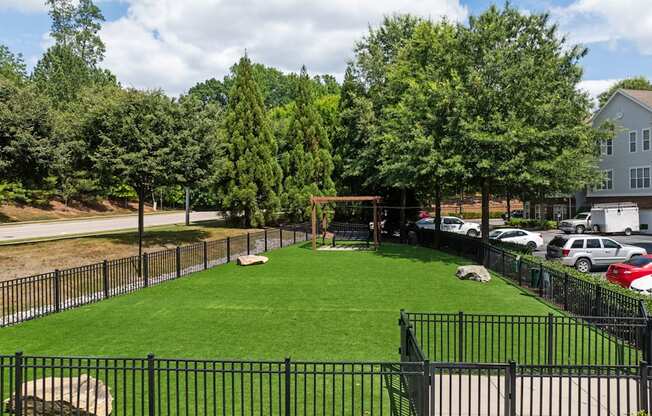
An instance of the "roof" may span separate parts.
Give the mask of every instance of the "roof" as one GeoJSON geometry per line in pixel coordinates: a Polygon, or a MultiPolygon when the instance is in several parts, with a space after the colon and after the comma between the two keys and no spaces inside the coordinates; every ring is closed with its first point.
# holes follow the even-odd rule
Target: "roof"
{"type": "Polygon", "coordinates": [[[646,105],[652,112],[652,91],[646,90],[640,90],[622,89],[622,92],[639,102],[646,105]]]}
{"type": "Polygon", "coordinates": [[[618,89],[599,110],[592,115],[591,121],[595,119],[602,111],[605,107],[606,108],[616,95],[620,94],[626,97],[632,101],[638,104],[645,109],[652,112],[652,91],[644,90],[622,89],[618,89]]]}

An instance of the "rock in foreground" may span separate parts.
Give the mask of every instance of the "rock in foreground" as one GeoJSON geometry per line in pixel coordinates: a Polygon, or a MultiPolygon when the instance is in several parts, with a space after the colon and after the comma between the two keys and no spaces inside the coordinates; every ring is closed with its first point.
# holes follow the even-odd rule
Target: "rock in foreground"
{"type": "Polygon", "coordinates": [[[482,282],[488,282],[491,280],[491,276],[485,267],[476,265],[459,266],[456,273],[457,277],[463,280],[472,280],[482,282]]]}
{"type": "MultiPolygon", "coordinates": [[[[112,397],[110,391],[101,380],[83,374],[77,377],[66,378],[50,377],[27,381],[23,385],[23,395],[22,399],[23,415],[28,416],[67,416],[71,415],[94,416],[109,416],[112,412],[112,397]]],[[[5,401],[6,410],[10,413],[15,413],[15,395],[5,401]]]]}
{"type": "Polygon", "coordinates": [[[268,262],[268,258],[264,256],[252,255],[246,255],[238,257],[237,262],[238,265],[246,266],[260,264],[264,264],[268,262]]]}

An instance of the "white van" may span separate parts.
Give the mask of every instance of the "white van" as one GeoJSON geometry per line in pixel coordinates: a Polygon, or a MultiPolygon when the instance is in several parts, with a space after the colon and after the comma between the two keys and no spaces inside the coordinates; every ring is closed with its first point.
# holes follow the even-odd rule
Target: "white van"
{"type": "Polygon", "coordinates": [[[593,232],[605,233],[609,234],[614,233],[623,233],[630,236],[633,232],[640,232],[639,215],[639,211],[638,206],[634,203],[624,203],[595,204],[591,210],[591,224],[593,232]]]}

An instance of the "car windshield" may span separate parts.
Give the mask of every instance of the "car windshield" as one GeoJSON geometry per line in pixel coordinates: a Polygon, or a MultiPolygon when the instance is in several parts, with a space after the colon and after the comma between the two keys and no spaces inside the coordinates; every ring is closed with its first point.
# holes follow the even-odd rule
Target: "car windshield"
{"type": "Polygon", "coordinates": [[[576,219],[583,220],[588,219],[586,218],[590,215],[587,213],[578,213],[574,218],[576,219]]]}
{"type": "Polygon", "coordinates": [[[499,230],[495,230],[489,233],[489,238],[494,238],[494,239],[499,237],[503,232],[499,230]]]}
{"type": "Polygon", "coordinates": [[[625,262],[626,264],[631,265],[637,267],[644,267],[652,263],[652,258],[644,257],[635,257],[625,262]]]}
{"type": "Polygon", "coordinates": [[[568,240],[567,239],[560,236],[557,236],[553,238],[553,240],[548,244],[551,246],[560,247],[564,247],[564,246],[568,240]]]}

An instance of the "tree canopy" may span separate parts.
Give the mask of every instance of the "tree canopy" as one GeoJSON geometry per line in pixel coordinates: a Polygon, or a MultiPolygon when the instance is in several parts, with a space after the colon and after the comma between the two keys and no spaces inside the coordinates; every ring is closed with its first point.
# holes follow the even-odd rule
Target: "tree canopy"
{"type": "Polygon", "coordinates": [[[646,77],[642,76],[635,77],[624,79],[615,83],[607,90],[601,93],[598,97],[598,103],[599,107],[604,106],[611,96],[619,89],[649,90],[652,90],[652,84],[646,77]]]}

